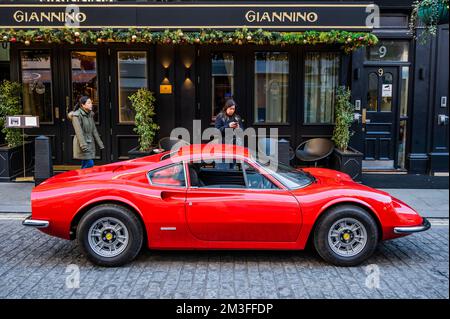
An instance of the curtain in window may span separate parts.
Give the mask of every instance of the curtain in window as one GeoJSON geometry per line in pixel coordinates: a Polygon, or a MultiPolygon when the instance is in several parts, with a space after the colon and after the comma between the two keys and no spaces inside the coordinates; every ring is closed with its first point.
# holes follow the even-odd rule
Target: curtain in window
{"type": "Polygon", "coordinates": [[[339,54],[327,52],[308,52],[305,58],[305,88],[304,111],[305,123],[333,123],[334,110],[335,92],[338,85],[339,77],[339,54]]]}

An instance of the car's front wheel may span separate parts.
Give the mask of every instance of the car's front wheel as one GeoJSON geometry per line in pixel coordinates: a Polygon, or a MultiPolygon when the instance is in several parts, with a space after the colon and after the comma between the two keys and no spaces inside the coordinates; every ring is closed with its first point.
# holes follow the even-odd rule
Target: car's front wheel
{"type": "Polygon", "coordinates": [[[314,235],[314,245],[319,255],[326,261],[338,266],[355,266],[361,263],[371,256],[375,250],[378,243],[378,231],[376,222],[367,211],[357,206],[349,205],[343,205],[332,208],[321,216],[315,228],[314,235]]]}
{"type": "Polygon", "coordinates": [[[83,216],[77,228],[77,238],[80,246],[89,260],[100,266],[113,267],[124,265],[136,258],[143,244],[143,230],[140,222],[136,216],[128,209],[119,205],[111,204],[103,204],[92,208],[83,216]]]}

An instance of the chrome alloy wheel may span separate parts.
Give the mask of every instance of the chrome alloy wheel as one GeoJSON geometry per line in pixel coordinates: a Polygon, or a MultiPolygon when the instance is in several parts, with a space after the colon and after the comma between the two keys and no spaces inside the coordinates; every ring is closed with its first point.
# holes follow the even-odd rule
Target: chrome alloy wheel
{"type": "Polygon", "coordinates": [[[363,250],[366,245],[367,241],[367,233],[366,229],[361,222],[353,218],[344,218],[335,222],[331,227],[328,233],[328,243],[331,249],[338,255],[344,257],[350,257],[354,256],[358,254],[363,250]]]}
{"type": "Polygon", "coordinates": [[[129,234],[128,230],[124,224],[116,218],[108,217],[103,217],[93,223],[88,232],[88,242],[91,249],[97,254],[103,257],[115,257],[121,254],[127,246],[129,242],[129,234]]]}

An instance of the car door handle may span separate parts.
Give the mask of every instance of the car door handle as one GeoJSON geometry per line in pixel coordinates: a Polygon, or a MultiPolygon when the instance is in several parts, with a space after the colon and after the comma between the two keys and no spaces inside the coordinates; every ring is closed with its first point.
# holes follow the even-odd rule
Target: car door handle
{"type": "Polygon", "coordinates": [[[165,201],[172,200],[182,200],[184,201],[186,193],[185,191],[161,191],[160,196],[162,200],[167,200],[165,201]]]}

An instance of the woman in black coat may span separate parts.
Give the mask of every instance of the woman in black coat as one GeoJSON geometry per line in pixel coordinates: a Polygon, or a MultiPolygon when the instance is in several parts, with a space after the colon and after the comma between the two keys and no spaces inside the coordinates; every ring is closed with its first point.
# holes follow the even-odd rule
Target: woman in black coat
{"type": "MultiPolygon", "coordinates": [[[[221,112],[217,115],[215,123],[215,127],[220,130],[224,144],[225,133],[225,129],[229,128],[233,130],[233,134],[236,129],[240,129],[244,130],[242,122],[242,118],[236,114],[236,102],[232,99],[228,99],[225,104],[221,112]]],[[[237,143],[235,139],[233,139],[233,143],[237,143]]]]}
{"type": "MultiPolygon", "coordinates": [[[[232,99],[228,99],[225,104],[221,112],[217,116],[215,122],[215,128],[219,129],[222,135],[222,143],[232,144],[239,145],[243,145],[243,141],[235,135],[235,130],[240,129],[244,130],[242,119],[239,115],[236,114],[236,102],[232,99]],[[232,139],[226,139],[226,130],[232,130],[233,134],[232,139]]],[[[216,163],[216,168],[225,169],[234,168],[234,162],[229,165],[226,163],[216,163]]],[[[231,134],[229,131],[227,135],[231,134]]]]}

